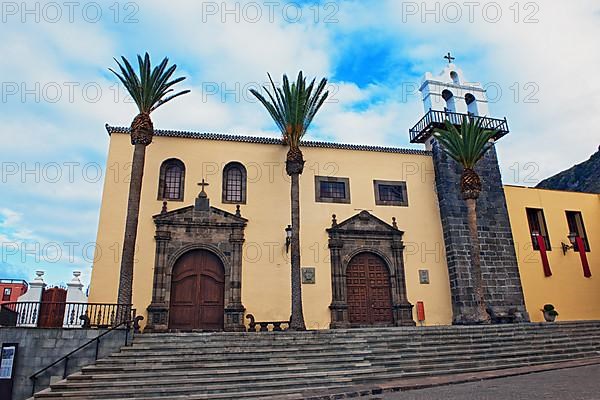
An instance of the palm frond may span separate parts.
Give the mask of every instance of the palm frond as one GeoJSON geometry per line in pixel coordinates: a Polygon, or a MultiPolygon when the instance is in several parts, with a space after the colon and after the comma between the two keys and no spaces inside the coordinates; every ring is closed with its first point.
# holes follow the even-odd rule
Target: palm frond
{"type": "Polygon", "coordinates": [[[301,140],[306,133],[315,116],[326,100],[329,94],[325,89],[328,80],[323,78],[315,89],[315,78],[307,87],[305,75],[300,71],[295,82],[291,83],[288,76],[284,74],[281,86],[276,86],[270,74],[268,75],[272,88],[262,87],[267,94],[267,98],[254,89],[249,90],[266,109],[282,134],[285,141],[292,147],[298,147],[301,140]]]}
{"type": "Polygon", "coordinates": [[[444,129],[439,128],[434,131],[434,136],[440,144],[443,150],[452,158],[465,168],[474,168],[477,163],[494,144],[489,141],[498,133],[494,130],[486,129],[483,125],[483,118],[468,118],[464,117],[459,129],[453,124],[446,120],[444,129]]]}
{"type": "Polygon", "coordinates": [[[149,54],[145,53],[144,57],[137,55],[138,67],[139,72],[135,71],[128,60],[122,55],[122,63],[115,59],[120,72],[118,72],[109,67],[109,71],[116,75],[132,98],[137,106],[140,113],[150,113],[162,105],[175,98],[190,92],[190,90],[184,90],[174,94],[170,94],[174,91],[173,86],[186,79],[184,77],[180,77],[170,80],[177,67],[175,64],[167,68],[169,62],[166,56],[158,65],[153,68],[149,54]]]}

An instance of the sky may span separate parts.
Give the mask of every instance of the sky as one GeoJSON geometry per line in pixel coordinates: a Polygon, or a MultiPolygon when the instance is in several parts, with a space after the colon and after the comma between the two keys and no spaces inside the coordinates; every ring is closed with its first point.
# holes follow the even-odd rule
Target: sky
{"type": "Polygon", "coordinates": [[[600,46],[600,4],[595,0],[450,2],[385,0],[329,1],[115,1],[2,2],[0,32],[0,142],[1,184],[0,209],[0,278],[32,279],[35,270],[44,269],[46,282],[58,284],[70,281],[72,270],[81,270],[84,283],[89,282],[104,178],[109,138],[103,125],[128,126],[137,110],[108,68],[116,66],[113,57],[125,56],[130,60],[147,50],[155,63],[166,56],[178,66],[177,74],[188,77],[179,87],[193,91],[152,113],[155,128],[268,136],[277,135],[274,125],[247,90],[264,84],[269,71],[276,79],[284,73],[295,76],[299,70],[312,77],[328,77],[331,97],[313,123],[309,135],[313,139],[351,143],[421,148],[408,142],[408,131],[424,114],[419,93],[415,90],[426,72],[440,73],[446,62],[442,57],[450,50],[469,81],[481,82],[488,90],[491,117],[508,118],[511,133],[500,141],[497,148],[504,183],[530,186],[587,158],[598,149],[600,118],[600,46]]]}

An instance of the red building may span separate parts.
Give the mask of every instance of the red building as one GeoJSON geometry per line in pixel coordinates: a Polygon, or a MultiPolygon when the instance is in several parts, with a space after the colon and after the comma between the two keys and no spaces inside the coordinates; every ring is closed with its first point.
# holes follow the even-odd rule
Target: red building
{"type": "Polygon", "coordinates": [[[27,282],[23,280],[13,279],[0,279],[0,304],[11,302],[16,302],[18,298],[22,295],[27,292],[28,288],[27,282]]]}

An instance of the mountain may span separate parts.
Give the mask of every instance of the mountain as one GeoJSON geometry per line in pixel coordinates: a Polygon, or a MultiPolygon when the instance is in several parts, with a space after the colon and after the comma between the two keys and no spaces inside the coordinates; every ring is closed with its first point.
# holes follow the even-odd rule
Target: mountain
{"type": "Polygon", "coordinates": [[[535,187],[549,189],[571,191],[592,193],[596,193],[600,194],[600,146],[597,152],[592,155],[590,159],[580,164],[578,164],[568,169],[542,181],[535,187]]]}

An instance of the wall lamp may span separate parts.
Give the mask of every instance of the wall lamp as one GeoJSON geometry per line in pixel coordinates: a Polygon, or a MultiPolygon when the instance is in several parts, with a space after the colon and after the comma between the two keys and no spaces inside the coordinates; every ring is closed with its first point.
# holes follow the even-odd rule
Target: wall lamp
{"type": "Polygon", "coordinates": [[[575,247],[577,234],[572,232],[568,234],[568,238],[571,245],[569,245],[563,242],[561,242],[563,254],[564,256],[569,251],[567,250],[573,249],[574,251],[575,247]]]}
{"type": "Polygon", "coordinates": [[[285,243],[286,247],[286,253],[290,252],[289,251],[289,248],[291,244],[292,232],[292,227],[293,226],[289,225],[285,228],[286,235],[286,239],[285,243]]]}

